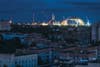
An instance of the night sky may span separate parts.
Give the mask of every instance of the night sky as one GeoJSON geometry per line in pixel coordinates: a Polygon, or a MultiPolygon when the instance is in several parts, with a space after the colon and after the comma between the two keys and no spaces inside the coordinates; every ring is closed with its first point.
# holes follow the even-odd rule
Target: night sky
{"type": "Polygon", "coordinates": [[[90,22],[95,22],[100,21],[100,0],[0,0],[0,19],[7,19],[12,18],[14,22],[32,22],[32,18],[34,14],[35,18],[35,21],[41,22],[43,21],[47,21],[49,20],[52,13],[56,15],[56,20],[62,20],[64,15],[66,19],[67,17],[72,16],[76,16],[81,18],[85,20],[83,21],[86,21],[86,15],[89,18],[90,22]]]}

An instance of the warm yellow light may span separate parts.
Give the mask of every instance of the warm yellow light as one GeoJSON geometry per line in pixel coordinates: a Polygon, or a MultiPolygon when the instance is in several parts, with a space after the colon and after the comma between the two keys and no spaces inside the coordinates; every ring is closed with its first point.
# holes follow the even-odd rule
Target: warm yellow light
{"type": "Polygon", "coordinates": [[[67,20],[63,20],[61,23],[62,26],[67,26],[68,25],[68,21],[67,20]]]}

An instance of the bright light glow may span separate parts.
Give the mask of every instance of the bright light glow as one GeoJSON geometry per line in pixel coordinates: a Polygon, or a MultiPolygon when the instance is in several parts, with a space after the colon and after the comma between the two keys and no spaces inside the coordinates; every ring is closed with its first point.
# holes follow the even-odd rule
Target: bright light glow
{"type": "Polygon", "coordinates": [[[70,20],[75,21],[77,24],[78,25],[82,26],[85,25],[84,21],[81,19],[77,18],[73,18],[71,19],[67,19],[70,20]]]}
{"type": "Polygon", "coordinates": [[[81,26],[85,25],[84,21],[82,19],[76,18],[70,18],[72,19],[68,19],[61,22],[61,26],[62,24],[64,26],[69,25],[68,22],[69,20],[74,21],[77,23],[75,24],[71,24],[72,26],[76,26],[80,25],[81,26]]]}
{"type": "Polygon", "coordinates": [[[9,23],[12,24],[12,20],[10,20],[9,23]]]}
{"type": "Polygon", "coordinates": [[[86,25],[87,26],[91,26],[91,25],[88,21],[86,25]]]}
{"type": "MultiPolygon", "coordinates": [[[[90,26],[91,24],[89,23],[89,19],[87,23],[86,23],[81,19],[76,17],[75,19],[75,17],[69,18],[66,19],[61,22],[57,21],[55,21],[55,17],[56,16],[52,15],[52,20],[50,20],[50,21],[46,23],[47,22],[37,23],[33,23],[30,25],[38,25],[46,26],[51,25],[64,26],[90,26]],[[72,21],[71,23],[69,22],[72,21]]],[[[27,23],[27,25],[29,25],[31,24],[27,23]]]]}
{"type": "Polygon", "coordinates": [[[68,21],[67,20],[63,20],[61,23],[62,26],[67,26],[68,25],[68,21]]]}
{"type": "Polygon", "coordinates": [[[41,25],[46,26],[49,24],[43,22],[41,25]]]}

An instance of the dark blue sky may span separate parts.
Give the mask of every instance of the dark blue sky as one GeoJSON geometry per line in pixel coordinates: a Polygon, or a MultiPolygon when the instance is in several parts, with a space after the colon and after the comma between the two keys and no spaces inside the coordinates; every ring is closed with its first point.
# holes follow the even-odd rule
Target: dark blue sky
{"type": "Polygon", "coordinates": [[[65,16],[66,18],[70,16],[75,16],[83,18],[85,21],[87,15],[91,22],[93,22],[100,21],[100,0],[0,0],[0,19],[8,19],[12,17],[13,21],[16,22],[31,22],[32,20],[33,13],[35,16],[35,21],[47,21],[49,20],[52,13],[54,13],[56,15],[56,19],[58,20],[62,20],[62,17],[65,16]]]}

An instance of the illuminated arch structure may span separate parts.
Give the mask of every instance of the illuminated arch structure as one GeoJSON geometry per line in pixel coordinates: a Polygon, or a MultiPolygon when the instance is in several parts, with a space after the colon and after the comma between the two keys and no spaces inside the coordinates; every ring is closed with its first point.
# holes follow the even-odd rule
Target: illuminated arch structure
{"type": "Polygon", "coordinates": [[[85,22],[81,19],[77,17],[70,17],[66,19],[61,22],[61,25],[66,26],[68,25],[73,26],[84,26],[85,24],[85,22]]]}

